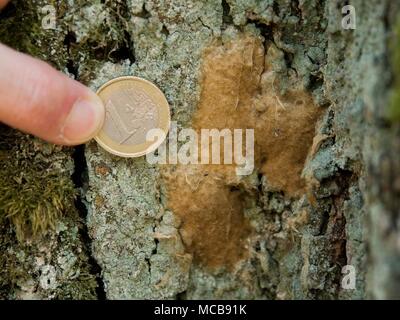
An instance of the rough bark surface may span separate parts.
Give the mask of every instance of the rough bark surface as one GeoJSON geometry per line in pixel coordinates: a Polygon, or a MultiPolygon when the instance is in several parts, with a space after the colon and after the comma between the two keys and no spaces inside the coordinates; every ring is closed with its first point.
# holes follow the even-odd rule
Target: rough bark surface
{"type": "Polygon", "coordinates": [[[0,249],[0,298],[17,299],[29,298],[102,299],[162,298],[185,299],[203,298],[258,299],[331,299],[400,298],[400,241],[399,226],[400,166],[399,124],[387,114],[396,80],[392,56],[398,5],[390,0],[349,1],[231,0],[186,1],[182,0],[135,0],[113,1],[81,0],[61,1],[27,0],[13,2],[0,16],[0,41],[44,60],[95,90],[105,82],[120,75],[136,75],[152,81],[162,89],[170,103],[173,120],[182,128],[255,128],[255,171],[249,176],[235,176],[232,166],[149,165],[145,158],[123,159],[110,155],[93,142],[75,149],[55,147],[3,126],[0,132],[0,249]],[[342,29],[342,7],[350,2],[356,8],[357,26],[355,30],[342,29]],[[43,6],[51,4],[57,9],[56,30],[42,29],[43,6]],[[356,271],[356,289],[346,291],[341,285],[344,265],[353,265],[356,271]]]}

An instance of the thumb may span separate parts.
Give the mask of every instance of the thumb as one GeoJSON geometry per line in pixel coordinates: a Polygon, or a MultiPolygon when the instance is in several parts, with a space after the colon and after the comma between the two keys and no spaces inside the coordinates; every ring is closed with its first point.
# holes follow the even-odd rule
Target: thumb
{"type": "Polygon", "coordinates": [[[0,8],[1,10],[4,6],[5,8],[5,5],[10,1],[8,0],[0,0],[0,8]]]}
{"type": "Polygon", "coordinates": [[[101,128],[104,122],[105,112],[102,102],[94,93],[84,86],[52,68],[48,64],[13,50],[0,43],[0,121],[20,130],[30,133],[50,142],[66,145],[74,145],[83,143],[94,137],[101,128]]]}

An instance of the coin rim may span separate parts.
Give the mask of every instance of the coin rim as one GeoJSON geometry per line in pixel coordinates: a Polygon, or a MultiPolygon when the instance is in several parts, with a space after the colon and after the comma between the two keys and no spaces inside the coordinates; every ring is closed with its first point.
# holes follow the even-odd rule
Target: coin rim
{"type": "MultiPolygon", "coordinates": [[[[138,152],[131,153],[121,152],[113,149],[103,142],[99,137],[100,132],[102,132],[105,121],[105,119],[102,127],[99,131],[94,138],[97,143],[104,149],[110,153],[121,157],[128,158],[134,158],[143,156],[152,152],[156,150],[165,140],[168,134],[170,128],[171,122],[171,117],[170,106],[166,98],[164,93],[156,85],[149,81],[145,79],[139,77],[133,76],[121,76],[108,81],[101,86],[96,92],[96,93],[101,99],[100,94],[105,88],[117,82],[129,80],[141,81],[151,86],[160,92],[165,102],[168,110],[167,128],[166,132],[164,129],[160,128],[165,134],[164,139],[160,139],[156,142],[150,145],[146,150],[138,152]]],[[[162,107],[164,108],[164,104],[162,107]]]]}

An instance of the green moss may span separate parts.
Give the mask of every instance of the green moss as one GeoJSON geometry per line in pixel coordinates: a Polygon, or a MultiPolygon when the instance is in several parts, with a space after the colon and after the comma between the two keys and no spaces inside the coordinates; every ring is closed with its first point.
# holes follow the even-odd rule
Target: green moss
{"type": "Polygon", "coordinates": [[[396,26],[394,35],[391,43],[392,61],[392,65],[394,77],[394,84],[389,102],[388,113],[387,118],[392,122],[400,122],[400,18],[399,18],[396,26]]]}
{"type": "Polygon", "coordinates": [[[0,125],[0,193],[0,249],[2,253],[0,257],[0,299],[11,299],[18,298],[21,293],[27,292],[27,286],[32,286],[32,293],[37,297],[65,299],[95,299],[97,284],[95,275],[91,273],[91,266],[88,260],[88,249],[82,241],[80,233],[82,220],[74,206],[74,200],[76,193],[70,177],[73,163],[70,157],[70,149],[51,145],[4,126],[0,125]],[[41,283],[41,269],[43,265],[54,267],[56,277],[54,288],[42,288],[41,283]],[[38,265],[37,258],[43,259],[42,263],[38,265]]]}
{"type": "Polygon", "coordinates": [[[8,224],[1,223],[0,226],[0,249],[2,253],[0,256],[0,299],[10,299],[9,295],[13,290],[17,284],[19,278],[20,279],[26,277],[28,270],[25,270],[23,266],[15,258],[8,254],[8,250],[15,244],[15,240],[10,228],[8,224]]]}
{"type": "Polygon", "coordinates": [[[54,229],[56,221],[72,206],[75,195],[74,186],[69,173],[58,168],[57,161],[51,162],[49,155],[55,147],[30,139],[25,135],[17,133],[10,129],[2,127],[0,133],[2,140],[0,144],[0,178],[2,182],[0,186],[0,219],[6,219],[14,225],[18,239],[22,240],[28,236],[34,236],[46,234],[49,229],[54,229]]]}
{"type": "Polygon", "coordinates": [[[64,69],[68,59],[68,54],[67,49],[64,45],[65,31],[62,26],[58,17],[56,21],[56,30],[47,30],[42,27],[42,20],[45,16],[41,9],[46,5],[52,4],[57,8],[54,1],[41,0],[35,1],[14,0],[10,4],[0,15],[0,42],[1,42],[13,48],[44,60],[52,64],[59,69],[64,69]]]}
{"type": "Polygon", "coordinates": [[[400,84],[396,87],[395,91],[392,92],[390,102],[388,113],[388,118],[393,122],[400,122],[400,84]]]}

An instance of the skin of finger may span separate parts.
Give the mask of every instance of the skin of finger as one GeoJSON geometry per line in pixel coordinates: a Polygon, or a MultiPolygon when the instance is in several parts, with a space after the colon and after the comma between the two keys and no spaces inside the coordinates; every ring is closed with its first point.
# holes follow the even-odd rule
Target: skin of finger
{"type": "Polygon", "coordinates": [[[0,9],[4,8],[5,6],[9,1],[10,0],[0,0],[0,9]]]}
{"type": "Polygon", "coordinates": [[[87,95],[88,89],[79,83],[69,78],[51,67],[47,64],[41,61],[24,54],[17,52],[5,46],[0,44],[0,121],[18,129],[35,135],[50,142],[61,144],[66,144],[60,135],[64,123],[74,102],[80,98],[87,95]]]}

